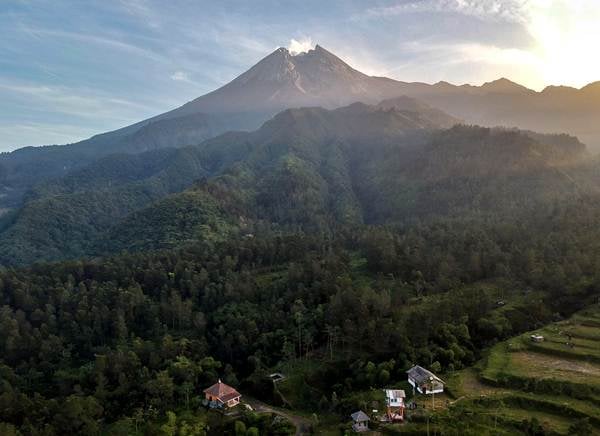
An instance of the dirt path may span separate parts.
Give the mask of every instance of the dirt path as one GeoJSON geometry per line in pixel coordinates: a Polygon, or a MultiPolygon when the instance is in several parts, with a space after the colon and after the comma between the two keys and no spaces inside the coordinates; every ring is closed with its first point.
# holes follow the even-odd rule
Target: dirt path
{"type": "Polygon", "coordinates": [[[311,421],[305,417],[293,414],[291,411],[283,410],[274,408],[256,399],[252,399],[245,397],[244,402],[250,405],[256,412],[263,413],[272,413],[283,417],[293,423],[296,428],[296,436],[299,436],[309,434],[309,429],[311,425],[311,421]]]}

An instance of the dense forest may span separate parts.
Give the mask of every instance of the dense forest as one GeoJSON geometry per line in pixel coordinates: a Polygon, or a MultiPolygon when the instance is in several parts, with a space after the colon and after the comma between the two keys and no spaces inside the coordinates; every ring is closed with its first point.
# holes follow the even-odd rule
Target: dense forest
{"type": "Polygon", "coordinates": [[[136,155],[110,155],[59,178],[40,183],[26,193],[23,205],[4,215],[0,223],[0,379],[0,433],[34,435],[91,434],[290,434],[290,424],[248,413],[234,424],[186,419],[182,412],[199,410],[202,390],[220,378],[246,395],[273,405],[289,406],[267,375],[274,370],[319,362],[294,393],[305,414],[327,412],[341,421],[362,404],[355,392],[405,380],[405,369],[418,362],[446,374],[475,364],[484,350],[499,341],[570,315],[600,295],[599,166],[575,137],[458,125],[446,130],[434,128],[446,115],[428,108],[420,113],[389,106],[356,104],[335,110],[308,108],[283,111],[257,131],[229,133],[195,146],[155,150],[136,155]]]}
{"type": "MultiPolygon", "coordinates": [[[[24,269],[4,269],[0,274],[0,357],[0,424],[3,434],[53,435],[66,434],[98,434],[107,423],[117,423],[113,430],[128,434],[137,430],[152,434],[165,434],[159,425],[169,411],[198,407],[200,391],[220,377],[245,393],[275,404],[281,401],[265,377],[271,367],[308,358],[322,362],[310,383],[326,401],[342,418],[357,405],[352,401],[352,391],[403,379],[407,366],[418,361],[448,372],[474,363],[483,348],[509,336],[565,316],[582,307],[600,293],[599,233],[596,223],[600,209],[590,201],[574,200],[571,204],[539,211],[545,216],[525,214],[508,221],[500,217],[437,218],[407,226],[338,226],[336,231],[318,234],[286,233],[265,226],[259,232],[225,240],[188,244],[185,248],[129,254],[98,260],[40,264],[24,269]],[[497,300],[519,295],[523,297],[508,310],[498,310],[497,300]]],[[[317,411],[324,403],[314,400],[315,392],[307,392],[307,409],[317,411]]],[[[178,434],[203,434],[207,429],[190,427],[178,434]]]]}

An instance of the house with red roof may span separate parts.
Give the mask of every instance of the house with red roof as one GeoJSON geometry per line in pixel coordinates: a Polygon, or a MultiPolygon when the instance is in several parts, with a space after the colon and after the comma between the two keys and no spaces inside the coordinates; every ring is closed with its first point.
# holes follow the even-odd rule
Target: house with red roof
{"type": "Polygon", "coordinates": [[[219,378],[218,382],[203,391],[206,399],[211,407],[217,408],[228,407],[228,408],[236,406],[240,402],[241,394],[234,388],[224,383],[223,384],[219,378]]]}

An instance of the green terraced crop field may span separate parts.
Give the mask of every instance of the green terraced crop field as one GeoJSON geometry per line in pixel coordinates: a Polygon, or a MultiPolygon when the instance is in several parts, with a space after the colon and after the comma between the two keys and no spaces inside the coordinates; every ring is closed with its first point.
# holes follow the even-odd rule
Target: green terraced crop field
{"type": "MultiPolygon", "coordinates": [[[[476,367],[460,371],[448,377],[448,389],[456,399],[450,406],[449,413],[455,410],[469,410],[480,419],[492,419],[494,428],[512,429],[517,434],[527,433],[526,423],[534,419],[545,434],[569,435],[576,434],[576,423],[589,435],[600,434],[600,307],[593,306],[576,314],[568,320],[561,321],[497,344],[489,350],[485,357],[476,367]],[[544,340],[540,342],[531,341],[531,334],[543,335],[544,340]]],[[[493,428],[488,434],[494,434],[493,428]]]]}

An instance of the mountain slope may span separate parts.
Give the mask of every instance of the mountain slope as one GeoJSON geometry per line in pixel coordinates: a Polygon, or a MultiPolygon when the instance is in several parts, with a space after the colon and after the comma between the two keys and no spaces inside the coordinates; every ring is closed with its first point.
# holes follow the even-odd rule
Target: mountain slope
{"type": "Polygon", "coordinates": [[[418,112],[421,115],[424,123],[445,128],[449,128],[457,124],[463,123],[464,121],[449,115],[443,111],[426,104],[422,101],[406,96],[401,96],[395,98],[387,99],[380,102],[377,106],[378,108],[387,109],[394,109],[400,111],[418,112]]]}
{"type": "Polygon", "coordinates": [[[314,49],[304,53],[293,55],[285,48],[280,48],[262,60],[252,68],[229,83],[213,92],[192,101],[170,113],[169,116],[182,113],[201,112],[231,113],[261,110],[271,110],[276,111],[286,108],[309,106],[320,106],[326,108],[334,108],[357,102],[373,103],[382,100],[393,85],[386,86],[379,80],[354,69],[330,52],[318,45],[314,49]]]}
{"type": "MultiPolygon", "coordinates": [[[[211,178],[227,171],[224,179],[236,184],[236,192],[243,191],[244,173],[253,174],[247,181],[247,189],[255,189],[256,175],[287,159],[313,162],[320,161],[325,145],[337,143],[350,142],[372,147],[379,143],[394,143],[425,135],[435,124],[424,121],[424,116],[417,112],[382,109],[362,104],[356,104],[332,111],[319,108],[291,109],[279,114],[256,131],[249,133],[227,133],[200,145],[173,149],[155,150],[137,155],[112,155],[91,164],[62,178],[38,185],[27,195],[25,204],[16,213],[5,217],[0,235],[0,256],[3,263],[28,263],[32,261],[93,254],[100,250],[111,251],[115,246],[112,235],[105,244],[107,231],[144,207],[170,194],[180,192],[199,179],[211,178]]],[[[358,210],[352,199],[351,189],[346,189],[349,210],[358,210]]],[[[275,183],[285,183],[292,179],[283,172],[275,183]]],[[[318,180],[319,171],[314,170],[308,181],[318,180]]],[[[143,215],[143,219],[133,218],[138,227],[148,219],[143,215]]],[[[167,216],[164,210],[156,215],[158,220],[167,216]]],[[[174,202],[169,208],[174,209],[183,202],[174,202]]],[[[180,212],[191,219],[189,210],[180,212]]],[[[325,195],[318,194],[315,201],[325,195]]],[[[341,194],[336,203],[341,204],[341,194]]]]}
{"type": "Polygon", "coordinates": [[[317,46],[314,50],[293,56],[284,48],[278,49],[229,83],[176,109],[115,131],[97,135],[87,140],[65,146],[31,147],[0,155],[0,207],[15,207],[20,203],[23,194],[32,186],[41,181],[63,176],[74,169],[80,168],[103,156],[114,153],[137,153],[165,147],[178,147],[195,144],[230,130],[253,130],[282,109],[305,106],[338,107],[358,101],[372,103],[405,95],[421,100],[467,122],[480,125],[516,127],[548,133],[564,132],[576,135],[593,147],[600,146],[600,128],[595,121],[600,115],[600,94],[597,82],[579,90],[566,87],[549,87],[541,92],[534,92],[504,78],[478,86],[465,85],[457,86],[444,82],[433,84],[400,82],[389,78],[368,76],[356,70],[322,47],[317,46]]]}
{"type": "MultiPolygon", "coordinates": [[[[34,260],[105,254],[123,250],[141,250],[170,247],[198,240],[217,240],[239,232],[252,233],[261,228],[326,232],[345,225],[406,223],[415,220],[427,220],[438,215],[501,214],[519,215],[581,193],[583,188],[571,179],[579,173],[579,162],[585,155],[585,147],[574,138],[503,129],[457,126],[447,130],[434,130],[429,108],[411,100],[398,102],[399,107],[426,108],[425,113],[400,110],[388,102],[374,106],[358,103],[334,110],[319,108],[290,109],[280,113],[255,132],[226,134],[197,146],[148,152],[137,156],[115,155],[90,166],[81,172],[38,187],[29,195],[26,204],[0,234],[0,258],[3,263],[28,263],[34,260]]],[[[442,118],[444,123],[454,121],[451,117],[442,118]]]]}
{"type": "Polygon", "coordinates": [[[192,228],[206,229],[218,222],[227,222],[227,228],[251,234],[266,226],[282,230],[302,230],[310,232],[328,232],[340,226],[368,224],[403,224],[413,221],[425,221],[440,216],[524,216],[540,208],[545,209],[560,201],[581,194],[580,188],[567,173],[580,171],[572,162],[585,156],[584,146],[565,148],[551,136],[546,142],[540,142],[526,133],[476,127],[458,126],[451,129],[424,135],[398,137],[391,142],[383,136],[372,136],[357,140],[340,137],[328,140],[327,136],[288,143],[264,141],[255,145],[245,162],[180,194],[176,194],[149,206],[138,214],[157,237],[140,245],[138,236],[142,231],[137,218],[130,218],[113,227],[106,240],[117,241],[119,249],[161,248],[204,239],[206,233],[192,228]],[[210,213],[188,216],[189,220],[180,232],[175,232],[171,221],[191,210],[202,210],[204,204],[210,205],[210,213]],[[205,219],[212,213],[220,218],[205,219]],[[165,219],[165,210],[171,218],[165,219]]]}
{"type": "Polygon", "coordinates": [[[34,184],[42,180],[62,176],[71,170],[84,166],[98,158],[113,153],[136,153],[164,147],[178,147],[195,144],[230,130],[254,130],[276,113],[287,108],[306,106],[339,107],[356,101],[375,102],[384,98],[389,87],[380,87],[377,80],[355,70],[338,58],[321,47],[317,47],[308,53],[292,56],[286,49],[280,48],[259,62],[249,70],[219,89],[196,99],[176,109],[130,126],[111,132],[105,133],[71,145],[36,148],[32,147],[14,152],[0,155],[0,193],[8,194],[5,205],[12,206],[19,203],[21,194],[34,184]]]}

